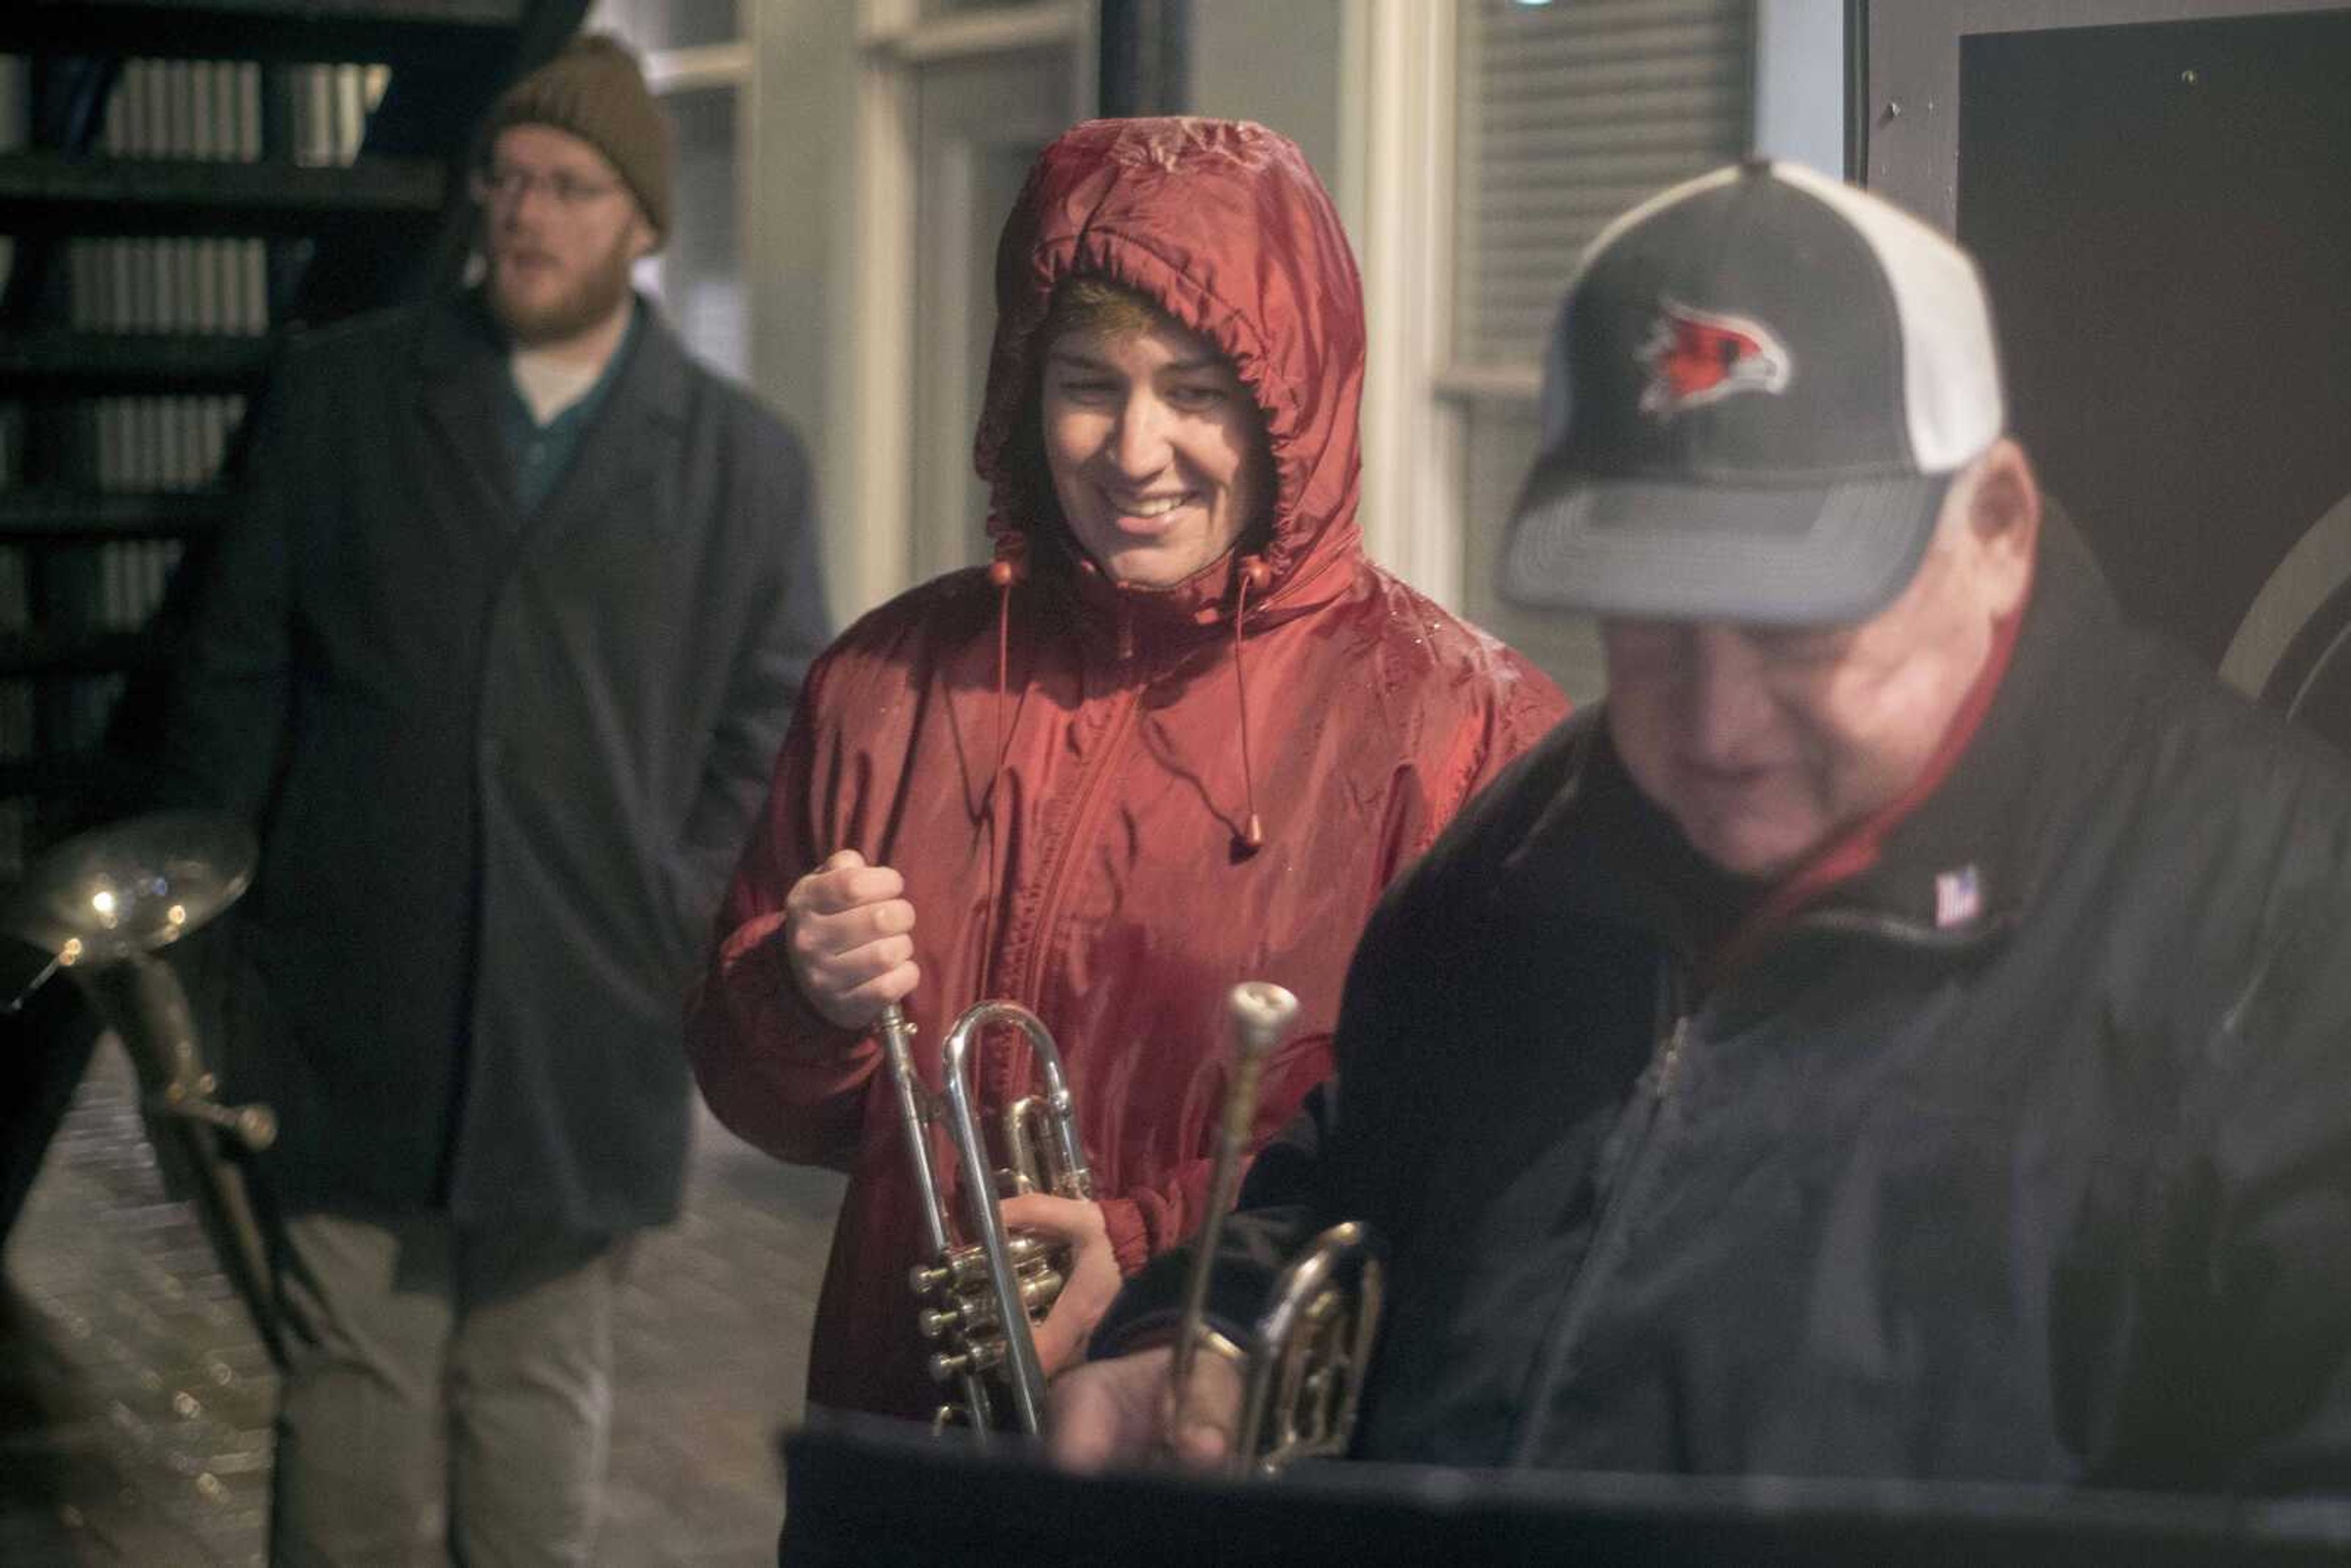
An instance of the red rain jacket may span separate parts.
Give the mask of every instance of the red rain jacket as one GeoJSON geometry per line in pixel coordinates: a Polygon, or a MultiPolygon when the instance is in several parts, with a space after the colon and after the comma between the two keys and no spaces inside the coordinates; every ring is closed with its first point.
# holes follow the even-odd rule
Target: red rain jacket
{"type": "MultiPolygon", "coordinates": [[[[810,672],[759,827],[719,917],[723,936],[689,1020],[690,1047],[705,1098],[728,1127],[782,1159],[835,1165],[852,1176],[815,1326],[810,1400],[912,1416],[933,1409],[904,1275],[922,1249],[921,1225],[888,1074],[873,1038],[831,1028],[800,999],[778,937],[791,884],[843,846],[903,873],[915,910],[917,1058],[935,1086],[939,1042],[956,1013],[983,997],[1014,998],[1046,1020],[1065,1060],[1116,1258],[1126,1271],[1179,1241],[1199,1220],[1225,1077],[1224,997],[1239,979],[1272,978],[1301,997],[1301,1027],[1269,1066],[1256,1126],[1270,1137],[1330,1069],[1329,1039],[1353,946],[1379,894],[1486,780],[1562,716],[1564,699],[1531,664],[1365,559],[1356,520],[1364,332],[1358,279],[1335,211],[1296,148],[1261,127],[1194,120],[1098,121],[1068,132],[1040,157],[1004,235],[998,260],[998,323],[976,460],[992,492],[998,568],[956,572],[905,593],[851,627],[810,672]],[[1136,288],[1228,354],[1262,412],[1278,476],[1278,502],[1261,558],[1228,558],[1168,591],[1121,590],[1079,555],[1036,475],[1037,333],[1059,280],[1083,272],[1136,288]],[[1253,795],[1264,841],[1245,846],[1253,795]]],[[[1025,1046],[990,1041],[978,1056],[982,1101],[1001,1105],[1029,1076],[1025,1046]]]]}

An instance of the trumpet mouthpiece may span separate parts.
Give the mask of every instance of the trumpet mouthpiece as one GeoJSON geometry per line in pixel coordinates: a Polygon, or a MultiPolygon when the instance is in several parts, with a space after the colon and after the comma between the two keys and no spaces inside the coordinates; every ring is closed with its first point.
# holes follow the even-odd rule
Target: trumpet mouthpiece
{"type": "Polygon", "coordinates": [[[1228,1007],[1234,1026],[1245,1049],[1257,1052],[1270,1049],[1290,1026],[1300,1008],[1296,997],[1283,987],[1268,981],[1253,980],[1237,985],[1229,994],[1228,1007]]]}

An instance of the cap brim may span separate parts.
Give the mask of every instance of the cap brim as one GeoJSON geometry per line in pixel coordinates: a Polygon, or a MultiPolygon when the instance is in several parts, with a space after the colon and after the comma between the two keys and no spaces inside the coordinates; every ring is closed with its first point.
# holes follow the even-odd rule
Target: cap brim
{"type": "Polygon", "coordinates": [[[1916,574],[1953,475],[1881,476],[1811,486],[1732,487],[1680,482],[1608,478],[1538,468],[1520,503],[1500,569],[1503,599],[1528,608],[1568,610],[1610,617],[1824,625],[1865,620],[1887,605],[1916,574]]]}

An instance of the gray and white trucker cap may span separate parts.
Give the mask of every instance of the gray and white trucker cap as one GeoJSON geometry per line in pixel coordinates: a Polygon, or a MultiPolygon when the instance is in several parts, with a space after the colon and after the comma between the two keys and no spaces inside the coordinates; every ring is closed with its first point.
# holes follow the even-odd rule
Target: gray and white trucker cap
{"type": "Polygon", "coordinates": [[[1818,624],[1865,620],[1891,601],[1916,573],[1950,480],[2001,433],[2002,399],[1989,309],[1974,263],[1945,237],[1886,202],[1795,165],[1750,160],[1665,191],[1608,226],[1583,255],[1551,339],[1544,375],[1543,446],[1517,507],[1501,569],[1503,597],[1523,605],[1632,618],[1818,624]]]}

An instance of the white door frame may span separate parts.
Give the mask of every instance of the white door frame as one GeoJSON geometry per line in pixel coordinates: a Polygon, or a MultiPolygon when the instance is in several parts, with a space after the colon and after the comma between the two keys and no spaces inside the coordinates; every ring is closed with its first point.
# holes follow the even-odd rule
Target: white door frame
{"type": "Polygon", "coordinates": [[[1452,353],[1457,0],[1347,0],[1342,17],[1342,124],[1339,182],[1343,207],[1354,220],[1367,326],[1360,519],[1368,553],[1443,605],[1459,607],[1465,554],[1461,502],[1462,408],[1456,400],[1436,396],[1452,353]]]}
{"type": "Polygon", "coordinates": [[[832,536],[850,554],[834,578],[851,594],[852,614],[911,586],[915,457],[912,445],[914,406],[917,72],[928,66],[1065,44],[1072,50],[1073,122],[1094,102],[1097,7],[1081,0],[1044,0],[924,19],[917,0],[859,0],[859,66],[854,121],[857,203],[854,241],[858,258],[852,305],[854,347],[847,437],[853,444],[851,493],[843,499],[856,521],[853,530],[832,536]]]}

